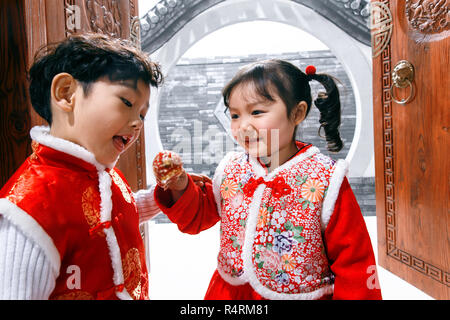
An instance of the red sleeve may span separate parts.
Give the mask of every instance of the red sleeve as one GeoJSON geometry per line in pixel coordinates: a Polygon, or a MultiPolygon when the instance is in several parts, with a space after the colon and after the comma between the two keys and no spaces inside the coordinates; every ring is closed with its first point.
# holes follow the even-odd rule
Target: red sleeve
{"type": "Polygon", "coordinates": [[[343,299],[350,300],[376,300],[381,299],[381,291],[378,282],[376,271],[376,263],[369,235],[362,215],[358,204],[347,179],[348,178],[344,178],[337,201],[332,215],[325,231],[324,240],[331,269],[335,276],[334,292],[333,299],[339,300],[343,299]]]}
{"type": "Polygon", "coordinates": [[[206,182],[203,188],[199,187],[193,182],[192,178],[188,175],[188,184],[187,188],[179,200],[174,203],[171,194],[170,190],[164,191],[159,185],[155,190],[155,200],[162,212],[166,214],[171,221],[178,225],[179,230],[185,233],[192,234],[197,234],[213,226],[220,220],[212,188],[212,184],[206,182]]]}

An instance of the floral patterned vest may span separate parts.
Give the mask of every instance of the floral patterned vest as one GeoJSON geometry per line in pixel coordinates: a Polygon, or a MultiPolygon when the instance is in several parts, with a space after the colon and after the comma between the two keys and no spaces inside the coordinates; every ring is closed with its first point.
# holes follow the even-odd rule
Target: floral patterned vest
{"type": "Polygon", "coordinates": [[[243,153],[230,153],[219,165],[214,178],[214,191],[221,216],[220,241],[220,250],[218,258],[218,271],[225,280],[234,286],[249,282],[253,289],[265,298],[274,299],[316,299],[333,292],[334,276],[330,270],[322,238],[322,234],[332,213],[341,183],[346,173],[346,163],[342,160],[336,162],[319,152],[317,148],[311,147],[303,153],[299,154],[269,174],[265,170],[256,160],[243,153]]]}

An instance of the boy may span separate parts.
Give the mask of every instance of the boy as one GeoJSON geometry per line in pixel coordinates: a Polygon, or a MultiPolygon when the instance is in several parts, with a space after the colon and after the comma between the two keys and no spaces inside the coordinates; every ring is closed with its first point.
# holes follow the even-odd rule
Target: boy
{"type": "Polygon", "coordinates": [[[146,190],[135,199],[123,175],[114,167],[120,155],[132,145],[138,137],[149,106],[150,86],[157,87],[163,82],[159,65],[150,61],[147,56],[124,40],[113,39],[103,35],[90,34],[71,37],[52,47],[38,57],[30,70],[30,94],[33,108],[49,123],[50,127],[34,127],[31,131],[33,153],[16,172],[0,191],[0,299],[148,299],[148,279],[143,242],[139,232],[139,223],[159,212],[153,200],[153,190],[146,190]]]}

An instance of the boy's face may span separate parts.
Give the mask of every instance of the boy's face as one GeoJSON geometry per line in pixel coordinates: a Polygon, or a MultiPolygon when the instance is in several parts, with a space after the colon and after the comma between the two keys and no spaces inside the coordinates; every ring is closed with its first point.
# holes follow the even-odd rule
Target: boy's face
{"type": "Polygon", "coordinates": [[[150,87],[141,80],[137,81],[129,80],[111,82],[106,78],[102,78],[91,84],[88,94],[84,94],[83,88],[79,85],[75,92],[75,107],[73,111],[73,119],[67,139],[82,146],[92,153],[98,162],[106,166],[114,165],[120,155],[134,143],[139,136],[143,121],[149,107],[150,87]]]}

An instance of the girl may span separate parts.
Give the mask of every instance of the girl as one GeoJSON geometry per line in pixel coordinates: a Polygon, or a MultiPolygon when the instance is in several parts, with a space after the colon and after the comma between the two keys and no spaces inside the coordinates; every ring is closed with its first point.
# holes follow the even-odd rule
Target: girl
{"type": "Polygon", "coordinates": [[[320,128],[324,129],[328,149],[337,153],[343,146],[338,129],[340,122],[340,105],[338,89],[330,75],[316,74],[314,66],[307,67],[306,74],[290,63],[279,60],[269,60],[249,65],[240,70],[223,90],[224,103],[230,112],[232,134],[245,151],[228,153],[217,167],[212,183],[205,183],[203,188],[196,186],[185,172],[170,182],[166,191],[158,186],[154,196],[160,208],[183,232],[195,234],[221,221],[218,265],[204,299],[381,299],[380,289],[373,285],[375,262],[370,240],[361,212],[346,177],[347,165],[344,160],[334,161],[321,153],[312,145],[295,140],[296,127],[306,118],[311,106],[310,80],[317,80],[327,89],[314,102],[320,112],[320,128]]]}

